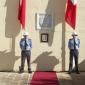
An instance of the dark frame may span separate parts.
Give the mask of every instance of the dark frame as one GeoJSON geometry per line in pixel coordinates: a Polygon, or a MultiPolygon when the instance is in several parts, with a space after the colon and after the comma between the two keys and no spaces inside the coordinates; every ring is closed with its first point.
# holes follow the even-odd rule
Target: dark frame
{"type": "Polygon", "coordinates": [[[48,42],[48,34],[46,33],[42,33],[41,36],[41,42],[48,42]]]}

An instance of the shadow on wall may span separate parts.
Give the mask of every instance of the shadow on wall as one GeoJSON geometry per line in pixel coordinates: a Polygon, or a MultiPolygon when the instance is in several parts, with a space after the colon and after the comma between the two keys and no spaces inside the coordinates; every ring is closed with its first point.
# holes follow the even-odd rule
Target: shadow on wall
{"type": "Polygon", "coordinates": [[[83,60],[79,65],[79,71],[85,71],[85,60],[83,60]]]}
{"type": "Polygon", "coordinates": [[[5,6],[7,7],[6,17],[5,22],[6,20],[5,31],[5,36],[8,38],[14,38],[19,34],[20,30],[20,25],[17,23],[19,23],[18,20],[18,8],[19,2],[18,4],[19,0],[6,0],[5,6]]]}
{"type": "Polygon", "coordinates": [[[15,61],[19,58],[19,56],[15,56],[13,52],[12,51],[10,52],[6,52],[6,50],[1,52],[0,53],[0,71],[13,71],[15,61]]]}
{"type": "Polygon", "coordinates": [[[6,21],[5,28],[5,36],[6,38],[10,38],[12,41],[13,42],[9,43],[9,47],[11,44],[11,49],[10,47],[11,51],[9,52],[4,51],[0,52],[0,70],[6,70],[4,71],[8,70],[11,71],[9,70],[13,70],[15,61],[20,57],[16,56],[15,55],[15,40],[17,35],[19,34],[20,30],[20,25],[17,23],[19,23],[18,20],[17,16],[18,18],[18,5],[19,3],[18,2],[20,1],[16,0],[6,0],[5,6],[7,7],[6,14],[5,23],[6,21]]]}
{"type": "MultiPolygon", "coordinates": [[[[49,40],[48,45],[51,46],[53,42],[55,29],[55,26],[59,24],[60,23],[62,23],[63,26],[64,20],[65,8],[66,0],[48,0],[48,4],[46,10],[46,14],[53,14],[53,25],[54,25],[52,30],[40,30],[40,34],[44,32],[48,33],[49,35],[49,40]]],[[[62,29],[64,29],[63,27],[62,29]]],[[[61,28],[60,27],[60,29],[61,29],[61,28]]]]}
{"type": "MultiPolygon", "coordinates": [[[[80,71],[82,72],[83,70],[85,73],[85,60],[82,61],[82,62],[78,64],[79,70],[80,71]]],[[[74,72],[75,68],[75,66],[73,69],[74,72]]]]}
{"type": "MultiPolygon", "coordinates": [[[[62,45],[60,50],[62,50],[61,56],[62,60],[62,71],[65,71],[65,30],[66,32],[65,27],[65,23],[64,19],[65,13],[65,9],[66,5],[65,7],[66,3],[67,0],[49,0],[48,3],[46,10],[46,13],[49,14],[53,14],[54,19],[53,17],[54,24],[53,22],[54,25],[52,30],[40,30],[39,32],[41,36],[41,33],[48,33],[49,34],[49,38],[48,45],[51,46],[53,42],[55,29],[56,25],[60,24],[61,22],[62,26],[62,35],[61,39],[62,45]]],[[[61,29],[61,28],[60,27],[60,29],[61,29]]],[[[56,40],[57,40],[57,39],[56,38],[56,40]]]]}
{"type": "Polygon", "coordinates": [[[54,67],[58,64],[59,64],[59,60],[54,56],[50,56],[50,54],[53,52],[46,52],[48,51],[44,52],[37,57],[32,63],[36,63],[37,64],[36,71],[53,71],[54,67]]]}

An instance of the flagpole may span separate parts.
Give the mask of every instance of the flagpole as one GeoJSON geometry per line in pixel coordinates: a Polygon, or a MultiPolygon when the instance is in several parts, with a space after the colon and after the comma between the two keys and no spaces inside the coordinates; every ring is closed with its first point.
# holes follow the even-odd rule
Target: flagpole
{"type": "Polygon", "coordinates": [[[23,33],[26,31],[25,28],[22,27],[22,24],[21,27],[21,35],[23,39],[23,33]]]}

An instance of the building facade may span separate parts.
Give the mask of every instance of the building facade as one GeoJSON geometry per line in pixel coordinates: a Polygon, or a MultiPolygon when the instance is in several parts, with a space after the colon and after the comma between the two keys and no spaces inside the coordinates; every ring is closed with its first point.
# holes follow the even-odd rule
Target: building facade
{"type": "MultiPolygon", "coordinates": [[[[32,39],[33,45],[31,56],[31,62],[32,70],[34,71],[38,70],[39,71],[53,71],[51,70],[60,71],[66,71],[68,70],[69,62],[69,56],[68,41],[70,37],[71,39],[71,35],[73,31],[71,27],[67,24],[66,23],[64,19],[66,6],[67,0],[27,0],[26,5],[26,31],[30,32],[29,33],[29,37],[32,39]],[[46,26],[49,28],[44,29],[42,27],[38,29],[37,25],[38,25],[38,16],[37,16],[38,14],[45,15],[43,14],[51,15],[52,18],[52,24],[50,27],[49,22],[50,24],[49,19],[44,23],[48,23],[46,24],[44,24],[42,26],[46,26]],[[43,33],[46,34],[48,34],[48,41],[46,42],[41,42],[41,36],[43,33]]],[[[18,10],[19,0],[0,0],[0,71],[13,71],[11,70],[17,71],[19,70],[20,62],[20,51],[19,42],[22,36],[23,31],[22,30],[19,22],[17,16],[18,18],[18,10]]],[[[85,16],[85,10],[84,12],[85,6],[85,0],[78,0],[77,13],[77,19],[76,30],[78,34],[81,41],[80,47],[79,60],[79,70],[81,71],[85,71],[85,67],[84,69],[85,63],[85,56],[84,52],[85,46],[85,16]]],[[[44,16],[41,16],[41,20],[39,23],[41,23],[42,24],[42,18],[44,16]]],[[[26,71],[27,69],[27,64],[25,63],[26,64],[25,69],[26,71]]],[[[41,26],[40,24],[39,25],[41,26]]]]}

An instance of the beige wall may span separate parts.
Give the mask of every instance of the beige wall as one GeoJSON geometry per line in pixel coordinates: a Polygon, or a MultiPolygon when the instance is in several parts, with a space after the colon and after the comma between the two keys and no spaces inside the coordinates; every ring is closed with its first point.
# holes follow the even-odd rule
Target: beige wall
{"type": "MultiPolygon", "coordinates": [[[[69,25],[65,24],[64,20],[65,8],[66,0],[27,0],[27,4],[26,22],[26,29],[29,33],[33,43],[33,47],[32,51],[31,62],[32,70],[43,70],[47,71],[51,70],[60,71],[68,70],[69,58],[69,51],[67,46],[68,40],[71,36],[72,30],[69,25]],[[38,13],[44,13],[53,14],[54,20],[54,26],[52,30],[36,30],[35,25],[36,21],[35,20],[35,14],[38,13]],[[49,42],[47,43],[41,43],[40,40],[40,34],[42,33],[48,33],[49,35],[49,42]]],[[[18,68],[20,64],[20,54],[19,41],[22,36],[23,31],[20,29],[20,25],[18,19],[17,21],[18,9],[18,0],[0,0],[0,70],[3,71],[12,71],[10,70],[18,71],[18,68]]],[[[80,54],[79,59],[79,66],[80,70],[85,70],[84,66],[85,64],[84,52],[85,44],[85,39],[84,35],[85,31],[84,27],[85,27],[84,21],[85,19],[84,15],[85,15],[84,9],[85,7],[84,5],[85,1],[83,0],[80,1],[78,0],[77,19],[77,31],[81,40],[80,54]]],[[[27,70],[27,65],[26,63],[25,70],[27,70]]]]}

